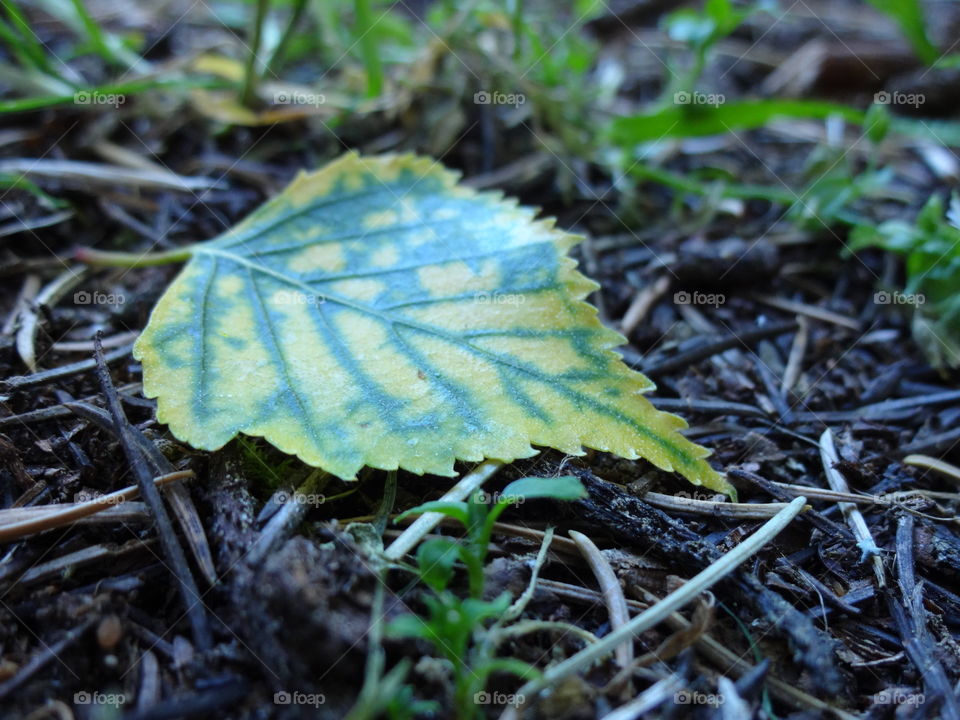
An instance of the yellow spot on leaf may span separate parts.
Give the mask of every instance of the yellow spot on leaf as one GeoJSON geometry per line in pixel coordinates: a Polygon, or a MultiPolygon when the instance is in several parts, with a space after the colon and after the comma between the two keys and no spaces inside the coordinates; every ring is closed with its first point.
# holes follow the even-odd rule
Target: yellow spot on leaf
{"type": "Polygon", "coordinates": [[[457,212],[452,208],[441,208],[433,212],[432,218],[436,220],[449,220],[453,219],[457,217],[457,212]]]}
{"type": "Polygon", "coordinates": [[[370,259],[371,265],[375,267],[391,267],[397,264],[400,257],[398,248],[394,245],[385,245],[373,253],[370,259]]]}
{"type": "Polygon", "coordinates": [[[306,274],[316,271],[337,272],[343,270],[345,266],[345,261],[342,248],[339,244],[324,243],[311,246],[296,253],[288,263],[289,269],[296,273],[306,274]]]}
{"type": "Polygon", "coordinates": [[[460,295],[471,292],[482,292],[496,287],[499,277],[498,266],[496,260],[486,260],[476,272],[464,262],[450,262],[418,269],[418,278],[422,286],[435,297],[442,297],[460,295]]]}
{"type": "Polygon", "coordinates": [[[240,293],[244,287],[244,282],[240,277],[233,275],[226,275],[218,281],[217,286],[219,294],[226,298],[234,297],[240,293]]]}
{"type": "Polygon", "coordinates": [[[358,301],[368,303],[372,301],[386,289],[386,285],[380,280],[364,278],[350,278],[352,279],[341,280],[330,284],[329,291],[331,295],[348,298],[358,301]]]}
{"type": "Polygon", "coordinates": [[[378,229],[397,224],[399,220],[397,212],[392,209],[368,213],[362,220],[363,227],[367,229],[378,229]]]}

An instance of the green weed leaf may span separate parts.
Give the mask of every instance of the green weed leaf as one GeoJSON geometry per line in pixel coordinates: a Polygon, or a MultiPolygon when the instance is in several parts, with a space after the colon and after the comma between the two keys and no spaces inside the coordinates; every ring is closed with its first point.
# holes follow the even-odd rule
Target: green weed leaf
{"type": "Polygon", "coordinates": [[[913,308],[912,335],[932,364],[938,367],[960,367],[960,295],[956,292],[960,284],[960,229],[957,224],[960,219],[960,203],[955,195],[945,216],[944,204],[939,195],[933,195],[918,215],[916,222],[888,221],[876,226],[863,224],[855,227],[850,237],[852,250],[875,246],[905,257],[907,281],[904,293],[880,289],[873,299],[880,304],[903,305],[913,308]]]}
{"type": "Polygon", "coordinates": [[[418,515],[429,512],[437,512],[456,520],[466,527],[469,525],[468,504],[464,502],[446,501],[430,501],[407,510],[396,517],[394,521],[399,521],[413,515],[418,515]]]}
{"type": "Polygon", "coordinates": [[[530,499],[547,498],[569,501],[587,497],[588,493],[579,479],[573,476],[549,477],[528,477],[517,480],[507,485],[501,493],[502,497],[530,499]]]}
{"type": "Polygon", "coordinates": [[[432,642],[436,642],[437,638],[437,634],[428,623],[418,616],[411,613],[407,613],[396,617],[391,620],[386,627],[385,632],[386,636],[393,639],[398,639],[413,638],[426,640],[432,642]]]}
{"type": "Polygon", "coordinates": [[[444,590],[452,577],[453,567],[458,557],[460,546],[455,542],[446,538],[431,538],[422,543],[417,550],[417,561],[421,579],[436,592],[444,590]]]}

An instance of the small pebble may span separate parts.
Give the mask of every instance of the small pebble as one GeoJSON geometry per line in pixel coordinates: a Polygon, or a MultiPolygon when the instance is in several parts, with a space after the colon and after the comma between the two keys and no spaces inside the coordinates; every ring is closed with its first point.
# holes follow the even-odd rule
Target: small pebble
{"type": "Polygon", "coordinates": [[[10,660],[4,659],[0,659],[0,682],[4,681],[14,676],[17,672],[19,668],[18,664],[10,660]]]}
{"type": "Polygon", "coordinates": [[[123,635],[123,629],[121,621],[119,617],[115,615],[108,615],[101,620],[96,630],[97,639],[99,646],[105,651],[111,651],[117,646],[123,635]]]}

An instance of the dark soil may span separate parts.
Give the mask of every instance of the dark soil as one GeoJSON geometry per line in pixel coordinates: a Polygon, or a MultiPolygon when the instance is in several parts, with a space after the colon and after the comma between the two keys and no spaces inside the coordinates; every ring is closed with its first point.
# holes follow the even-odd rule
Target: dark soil
{"type": "MultiPolygon", "coordinates": [[[[440,121],[429,96],[419,97],[401,113],[371,113],[337,131],[307,120],[256,128],[219,128],[184,101],[161,112],[134,97],[121,113],[95,112],[69,106],[6,117],[18,141],[0,146],[0,156],[102,161],[102,143],[111,142],[180,174],[220,179],[219,188],[198,193],[46,178],[42,187],[74,212],[66,220],[0,238],[1,314],[10,320],[0,338],[0,508],[66,504],[138,483],[138,474],[193,470],[194,478],[177,482],[185,509],[169,511],[185,564],[173,560],[148,502],[137,500],[129,513],[42,532],[0,546],[0,717],[100,717],[101,707],[83,701],[96,694],[124,695],[123,718],[346,716],[362,686],[376,573],[364,540],[350,533],[350,520],[367,520],[376,512],[384,486],[384,472],[364,472],[358,484],[331,482],[316,492],[342,498],[310,507],[296,523],[264,540],[279,492],[299,487],[312,471],[258,441],[235,441],[218,453],[201,453],[175,442],[140,393],[140,366],[128,354],[176,267],[87,271],[62,300],[39,305],[24,301],[40,322],[34,343],[40,372],[92,358],[92,339],[100,332],[113,353],[110,374],[129,425],[76,404],[108,409],[106,392],[91,362],[74,372],[30,375],[16,346],[24,315],[19,296],[35,293],[71,267],[76,246],[159,250],[215,236],[273,194],[301,167],[316,167],[349,148],[437,153],[429,128],[440,121]],[[323,695],[324,704],[298,707],[275,703],[275,692],[323,695]],[[189,613],[176,576],[186,570],[202,597],[189,613]],[[114,304],[82,304],[73,293],[99,293],[124,298],[114,304]],[[178,522],[192,513],[202,527],[194,548],[178,522]]],[[[576,251],[582,270],[603,286],[593,299],[605,322],[620,329],[639,295],[649,299],[648,309],[626,329],[625,361],[652,377],[657,406],[685,416],[691,438],[715,451],[710,461],[737,485],[740,502],[786,502],[796,495],[780,484],[828,488],[818,440],[831,429],[840,459],[838,467],[853,492],[878,500],[859,506],[884,564],[883,587],[836,501],[815,500],[776,542],[715,588],[706,620],[694,632],[663,625],[635,642],[636,653],[661,652],[632,678],[634,694],[672,671],[692,692],[717,693],[717,676],[729,675],[736,695],[726,707],[664,705],[649,715],[658,717],[816,717],[845,712],[870,717],[960,717],[960,536],[956,533],[956,479],[904,462],[907,455],[923,454],[960,464],[957,375],[929,366],[910,334],[910,308],[874,303],[882,286],[903,286],[897,261],[879,252],[845,253],[846,228],[800,228],[783,217],[783,207],[761,200],[731,202],[677,193],[651,181],[633,187],[592,161],[558,152],[553,127],[532,116],[512,125],[466,96],[455,99],[464,116],[442,160],[477,185],[491,184],[543,210],[588,239],[576,251]],[[819,699],[835,710],[816,710],[778,696],[765,681],[771,677],[819,699]],[[753,667],[752,673],[721,664],[702,648],[705,636],[717,641],[753,667]]],[[[528,502],[508,512],[506,524],[542,529],[556,524],[558,538],[577,528],[605,549],[629,599],[647,604],[712,563],[760,524],[657,507],[644,493],[654,492],[701,500],[712,496],[644,463],[592,453],[573,459],[550,451],[507,467],[489,485],[491,491],[517,476],[576,473],[591,497],[569,504],[528,502]]],[[[706,82],[731,96],[760,93],[776,68],[789,68],[793,53],[816,39],[828,48],[820,69],[803,82],[802,92],[854,103],[882,89],[924,88],[936,100],[923,109],[944,116],[956,110],[957,77],[949,72],[923,73],[891,27],[861,23],[859,3],[811,3],[784,22],[764,15],[727,41],[706,82]]],[[[665,145],[661,164],[679,173],[700,167],[723,168],[739,182],[795,187],[830,140],[823,123],[781,122],[775,128],[665,145]]],[[[653,41],[660,12],[655,3],[618,3],[584,31],[602,40],[604,58],[617,58],[632,81],[621,94],[625,113],[659,89],[655,53],[638,50],[638,37],[653,41]]],[[[610,631],[607,613],[584,561],[563,549],[552,552],[526,617],[571,622],[599,636],[610,631]]],[[[531,717],[599,718],[632,696],[607,685],[619,671],[612,659],[530,708],[531,717]]],[[[910,219],[931,193],[956,180],[937,176],[907,141],[884,145],[895,191],[908,197],[909,207],[880,199],[859,206],[877,220],[896,213],[910,219]]],[[[488,571],[490,592],[525,588],[540,542],[506,533],[496,535],[488,571]]],[[[387,640],[388,665],[409,657],[419,699],[438,700],[438,717],[453,717],[443,679],[426,646],[387,640]]],[[[541,666],[577,652],[580,640],[544,632],[513,641],[503,652],[541,666]]],[[[444,493],[450,480],[400,474],[397,512],[444,493]]],[[[836,129],[835,148],[828,162],[857,173],[868,166],[854,126],[836,129]]],[[[385,611],[388,617],[421,608],[422,587],[393,572],[385,611]]],[[[6,217],[36,220],[52,212],[16,188],[2,193],[6,217]]],[[[949,39],[959,17],[955,7],[936,7],[938,31],[949,39]]],[[[176,31],[157,52],[174,53],[189,38],[176,31]]],[[[517,687],[508,675],[493,678],[505,693],[517,687]]]]}

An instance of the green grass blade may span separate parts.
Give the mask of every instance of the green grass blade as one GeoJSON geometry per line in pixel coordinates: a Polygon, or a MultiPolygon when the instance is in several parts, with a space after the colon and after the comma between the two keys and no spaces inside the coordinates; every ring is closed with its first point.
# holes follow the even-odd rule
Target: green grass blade
{"type": "Polygon", "coordinates": [[[676,105],[648,114],[617,118],[612,122],[610,134],[612,141],[618,144],[627,145],[678,137],[694,137],[716,135],[759,128],[776,119],[795,118],[824,119],[835,115],[854,123],[862,123],[864,112],[846,105],[810,100],[760,100],[740,101],[716,105],[676,105]]]}
{"type": "Polygon", "coordinates": [[[26,67],[32,67],[47,73],[52,73],[46,52],[42,45],[30,26],[29,22],[12,0],[2,0],[3,7],[12,24],[12,28],[0,20],[0,37],[7,45],[19,62],[26,67]]]}
{"type": "Polygon", "coordinates": [[[892,18],[897,24],[917,55],[927,66],[935,63],[940,53],[930,40],[926,31],[923,11],[918,0],[867,0],[875,8],[892,18]]]}
{"type": "Polygon", "coordinates": [[[100,85],[87,88],[80,88],[74,93],[42,96],[0,101],[0,114],[8,113],[29,112],[54,106],[73,104],[78,93],[110,95],[133,95],[152,90],[201,88],[213,89],[231,87],[230,83],[218,79],[200,78],[159,79],[154,78],[121,83],[100,85]]]}
{"type": "Polygon", "coordinates": [[[120,60],[116,56],[107,42],[106,37],[101,27],[90,14],[84,4],[83,0],[72,0],[73,6],[85,32],[88,40],[96,53],[105,60],[112,63],[120,64],[120,60]]]}
{"type": "Polygon", "coordinates": [[[241,92],[241,103],[247,107],[253,107],[256,103],[256,93],[260,75],[258,71],[258,55],[260,51],[263,37],[263,30],[269,8],[269,0],[257,0],[256,9],[252,21],[250,37],[251,37],[250,46],[246,62],[244,76],[244,82],[241,92]]]}
{"type": "Polygon", "coordinates": [[[354,0],[357,40],[359,44],[367,76],[367,93],[369,97],[378,97],[382,91],[384,82],[383,71],[375,30],[376,24],[373,20],[370,0],[354,0]]]}
{"type": "Polygon", "coordinates": [[[33,182],[22,175],[13,175],[6,173],[0,173],[0,188],[20,189],[28,192],[35,196],[41,203],[50,208],[62,208],[69,207],[69,203],[54,197],[48,194],[33,182]]]}
{"type": "MultiPolygon", "coordinates": [[[[864,125],[867,115],[866,111],[846,105],[812,100],[761,100],[738,101],[717,105],[678,105],[650,113],[614,118],[608,129],[608,137],[615,145],[628,146],[671,138],[696,137],[723,134],[760,128],[778,119],[824,119],[833,116],[854,124],[864,125]]],[[[960,146],[960,123],[903,117],[892,117],[890,123],[890,130],[907,136],[936,142],[945,146],[960,146]]]]}
{"type": "Polygon", "coordinates": [[[264,66],[261,76],[265,76],[269,74],[276,74],[281,66],[288,47],[295,36],[307,7],[307,0],[295,0],[287,23],[270,57],[264,66]]]}

